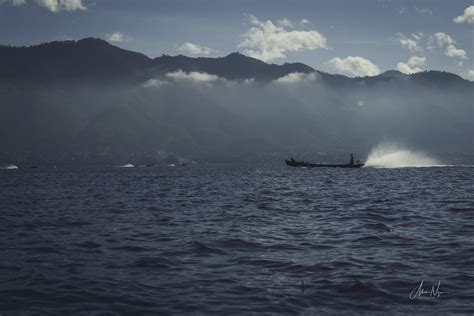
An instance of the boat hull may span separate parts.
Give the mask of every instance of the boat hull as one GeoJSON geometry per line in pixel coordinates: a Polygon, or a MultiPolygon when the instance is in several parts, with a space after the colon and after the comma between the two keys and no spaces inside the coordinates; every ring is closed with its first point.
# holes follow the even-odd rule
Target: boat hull
{"type": "Polygon", "coordinates": [[[289,160],[285,160],[286,164],[286,165],[294,167],[318,168],[360,168],[364,166],[364,164],[324,164],[312,163],[293,161],[289,160]]]}

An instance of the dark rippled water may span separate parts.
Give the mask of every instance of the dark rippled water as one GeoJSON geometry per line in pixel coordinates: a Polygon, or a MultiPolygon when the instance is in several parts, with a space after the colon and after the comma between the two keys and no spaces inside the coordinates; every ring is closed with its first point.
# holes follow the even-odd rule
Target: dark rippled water
{"type": "Polygon", "coordinates": [[[177,314],[294,314],[390,312],[474,313],[474,168],[450,167],[443,168],[326,170],[273,167],[210,166],[205,167],[147,168],[107,168],[0,170],[0,314],[4,315],[27,314],[122,313],[177,314]],[[427,292],[440,281],[440,297],[409,298],[410,293],[423,279],[427,292]]]}

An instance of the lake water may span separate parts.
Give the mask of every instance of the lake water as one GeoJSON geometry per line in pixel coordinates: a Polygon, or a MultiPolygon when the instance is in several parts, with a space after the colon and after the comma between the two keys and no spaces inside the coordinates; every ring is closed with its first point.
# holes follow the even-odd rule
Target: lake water
{"type": "Polygon", "coordinates": [[[474,313],[474,168],[456,167],[383,169],[300,169],[283,166],[189,166],[185,167],[117,168],[51,168],[0,170],[0,310],[1,314],[136,314],[310,314],[351,312],[474,313]],[[422,290],[416,291],[423,280],[422,290]]]}

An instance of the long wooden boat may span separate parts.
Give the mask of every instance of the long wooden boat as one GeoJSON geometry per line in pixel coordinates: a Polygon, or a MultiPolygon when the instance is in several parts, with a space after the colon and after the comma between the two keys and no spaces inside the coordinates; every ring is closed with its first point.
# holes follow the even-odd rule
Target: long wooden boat
{"type": "Polygon", "coordinates": [[[357,163],[337,164],[331,164],[311,163],[303,161],[295,161],[294,159],[288,160],[285,159],[286,165],[294,167],[318,168],[360,168],[364,166],[364,164],[362,163],[357,163]]]}

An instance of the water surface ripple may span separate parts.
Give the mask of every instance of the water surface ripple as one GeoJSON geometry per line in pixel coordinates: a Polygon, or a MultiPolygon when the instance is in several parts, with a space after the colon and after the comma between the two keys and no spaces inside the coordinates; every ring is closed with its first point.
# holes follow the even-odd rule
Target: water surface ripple
{"type": "Polygon", "coordinates": [[[460,167],[391,169],[299,169],[283,167],[207,166],[202,167],[148,168],[103,168],[0,170],[0,311],[1,315],[20,314],[132,313],[167,314],[304,314],[352,312],[429,313],[472,313],[474,309],[474,168],[460,167]],[[449,292],[437,298],[410,299],[409,294],[423,279],[427,290],[440,281],[440,291],[449,292]]]}

